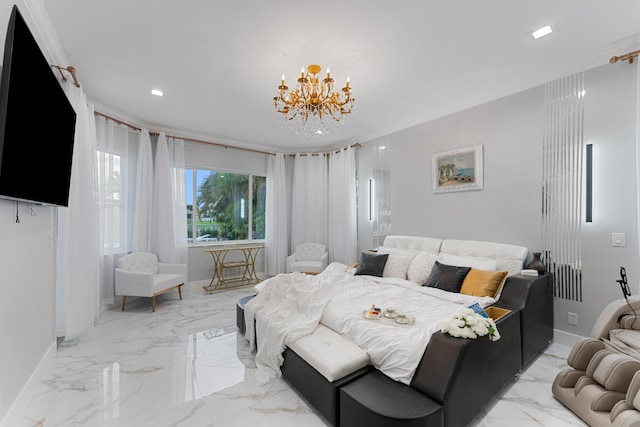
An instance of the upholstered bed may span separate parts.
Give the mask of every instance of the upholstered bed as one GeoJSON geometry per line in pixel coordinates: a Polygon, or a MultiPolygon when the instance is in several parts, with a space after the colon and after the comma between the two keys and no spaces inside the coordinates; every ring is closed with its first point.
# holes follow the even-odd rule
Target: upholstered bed
{"type": "Polygon", "coordinates": [[[281,375],[333,426],[466,425],[549,343],[552,337],[552,297],[550,276],[526,277],[519,274],[528,253],[524,247],[494,243],[409,236],[389,236],[377,253],[364,253],[357,268],[334,262],[318,275],[282,274],[266,280],[256,287],[257,296],[239,302],[238,325],[256,351],[257,379],[263,384],[281,375]],[[476,303],[483,308],[497,307],[503,316],[495,324],[499,334],[499,340],[491,341],[485,336],[474,339],[457,338],[439,331],[455,312],[476,303]],[[393,318],[367,319],[367,309],[373,306],[383,309],[392,308],[410,318],[410,324],[396,323],[393,318]]]}

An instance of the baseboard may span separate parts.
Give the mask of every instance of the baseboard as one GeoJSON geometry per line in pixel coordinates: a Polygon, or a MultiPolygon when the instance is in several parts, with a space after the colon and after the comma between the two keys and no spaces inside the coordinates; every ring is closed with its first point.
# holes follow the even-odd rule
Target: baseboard
{"type": "Polygon", "coordinates": [[[558,330],[554,328],[553,342],[572,348],[575,344],[577,342],[584,337],[563,331],[558,330]]]}
{"type": "Polygon", "coordinates": [[[5,415],[0,421],[0,427],[9,427],[19,425],[24,425],[25,421],[25,415],[29,404],[34,396],[36,389],[41,383],[47,370],[50,366],[56,355],[57,349],[57,343],[55,339],[45,353],[16,398],[5,415]]]}

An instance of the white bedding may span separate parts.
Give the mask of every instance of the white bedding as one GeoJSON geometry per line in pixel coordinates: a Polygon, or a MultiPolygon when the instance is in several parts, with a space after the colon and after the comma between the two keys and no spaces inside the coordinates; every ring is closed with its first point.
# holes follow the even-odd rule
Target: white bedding
{"type": "Polygon", "coordinates": [[[256,364],[258,381],[263,384],[280,375],[284,346],[313,331],[319,322],[336,331],[368,352],[373,366],[392,379],[409,384],[432,334],[439,329],[439,323],[460,308],[468,306],[476,302],[485,307],[496,302],[492,297],[478,297],[448,292],[433,288],[423,287],[403,279],[353,275],[354,269],[339,263],[331,263],[321,274],[314,276],[299,274],[282,274],[269,279],[259,294],[245,305],[245,317],[247,328],[247,335],[255,351],[254,317],[258,319],[256,364]],[[373,304],[380,308],[394,307],[399,312],[415,317],[415,322],[411,327],[389,324],[380,321],[363,319],[362,312],[373,304]]]}

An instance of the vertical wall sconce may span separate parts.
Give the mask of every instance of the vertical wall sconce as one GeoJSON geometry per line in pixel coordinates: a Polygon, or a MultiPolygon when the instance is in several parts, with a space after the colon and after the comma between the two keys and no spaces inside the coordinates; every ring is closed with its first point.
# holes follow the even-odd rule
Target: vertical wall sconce
{"type": "Polygon", "coordinates": [[[374,196],[374,179],[370,177],[369,182],[369,220],[373,222],[374,216],[374,203],[375,205],[374,196]]]}
{"type": "Polygon", "coordinates": [[[586,189],[586,196],[585,205],[586,217],[585,215],[586,222],[592,222],[592,204],[593,182],[593,144],[589,143],[590,144],[586,144],[586,181],[585,185],[586,189]]]}

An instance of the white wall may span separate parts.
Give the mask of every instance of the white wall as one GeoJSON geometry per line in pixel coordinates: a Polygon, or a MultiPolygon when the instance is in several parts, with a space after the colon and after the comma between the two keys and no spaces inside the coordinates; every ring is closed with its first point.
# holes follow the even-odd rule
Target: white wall
{"type": "MultiPolygon", "coordinates": [[[[29,380],[38,371],[38,367],[55,352],[55,271],[54,233],[55,208],[0,200],[0,265],[2,293],[0,300],[0,383],[0,421],[3,420],[29,380]],[[16,223],[16,205],[18,209],[20,223],[16,223]]],[[[0,56],[3,55],[5,33],[13,2],[0,2],[0,56]]],[[[31,25],[21,0],[18,4],[25,19],[31,25]]],[[[25,179],[31,171],[25,170],[25,179]]]]}
{"type": "MultiPolygon", "coordinates": [[[[365,184],[372,173],[372,147],[379,143],[385,145],[391,156],[391,179],[392,233],[500,242],[527,246],[531,252],[542,250],[541,182],[542,178],[542,151],[544,88],[538,87],[416,126],[364,144],[360,150],[359,223],[359,249],[368,249],[371,241],[371,224],[367,217],[368,192],[365,184]],[[432,190],[432,154],[477,144],[484,144],[484,190],[441,194],[434,194],[432,190]]],[[[584,300],[580,302],[555,301],[555,328],[580,335],[587,335],[601,310],[609,302],[621,296],[615,282],[620,265],[626,266],[634,293],[638,292],[638,261],[636,211],[635,129],[635,66],[626,64],[606,65],[587,71],[585,78],[585,142],[594,142],[594,223],[583,225],[583,278],[584,300]],[[611,232],[625,232],[627,237],[627,248],[611,248],[611,232]],[[578,326],[567,325],[567,311],[578,314],[578,326]]]]}
{"type": "Polygon", "coordinates": [[[235,172],[250,173],[265,176],[267,172],[267,154],[258,153],[244,150],[229,148],[225,148],[210,144],[185,141],[185,162],[188,167],[197,167],[217,169],[235,172]]]}
{"type": "Polygon", "coordinates": [[[2,282],[2,298],[0,298],[0,360],[0,420],[4,417],[42,360],[55,346],[55,262],[52,226],[55,208],[19,203],[20,223],[16,224],[16,203],[0,199],[0,267],[2,282]],[[32,207],[35,215],[29,214],[32,207]]]}
{"type": "Polygon", "coordinates": [[[640,271],[638,252],[636,166],[635,162],[636,110],[636,80],[637,64],[619,63],[614,65],[608,64],[591,70],[585,74],[585,143],[593,143],[594,161],[593,224],[583,224],[582,240],[584,293],[583,303],[570,302],[563,300],[556,300],[556,323],[561,329],[580,335],[587,335],[604,306],[612,300],[622,298],[622,294],[615,280],[619,278],[619,266],[625,266],[633,293],[637,294],[640,271]],[[611,247],[611,235],[614,231],[626,233],[626,247],[611,247]],[[567,312],[578,313],[578,327],[567,325],[567,312]]]}

